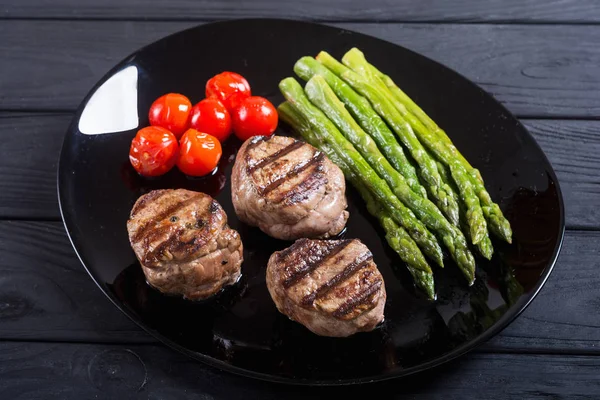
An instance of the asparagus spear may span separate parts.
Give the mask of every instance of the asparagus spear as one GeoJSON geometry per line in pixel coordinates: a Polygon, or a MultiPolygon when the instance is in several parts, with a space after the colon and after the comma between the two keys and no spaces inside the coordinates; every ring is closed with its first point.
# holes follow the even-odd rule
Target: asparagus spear
{"type": "Polygon", "coordinates": [[[368,212],[378,219],[386,234],[386,239],[388,243],[407,265],[409,271],[416,285],[425,292],[429,299],[435,299],[434,279],[433,274],[423,255],[417,245],[403,228],[397,225],[386,210],[380,207],[368,188],[355,176],[345,163],[341,160],[330,146],[319,139],[312,129],[310,125],[287,101],[278,106],[279,117],[297,132],[310,144],[326,153],[331,160],[342,169],[346,177],[359,192],[366,203],[368,212]]]}
{"type": "MultiPolygon", "coordinates": [[[[394,97],[399,101],[428,129],[449,145],[453,145],[452,141],[447,135],[412,99],[396,85],[390,77],[379,70],[372,64],[367,64],[373,74],[379,78],[389,89],[394,97]]],[[[460,152],[457,151],[456,156],[467,171],[475,171],[474,174],[478,179],[481,179],[481,175],[477,169],[473,168],[460,152]]],[[[355,51],[353,49],[349,51],[355,51]]]]}
{"type": "Polygon", "coordinates": [[[332,132],[343,137],[332,122],[318,109],[311,104],[299,83],[293,78],[286,78],[280,82],[279,87],[286,100],[299,112],[304,116],[323,141],[329,144],[339,156],[359,178],[364,185],[368,187],[379,203],[385,207],[395,221],[406,229],[410,235],[423,251],[428,256],[439,265],[443,267],[443,258],[441,249],[435,237],[393,193],[386,183],[375,172],[355,149],[351,144],[347,142],[341,146],[333,140],[332,132]]]}
{"type": "MultiPolygon", "coordinates": [[[[410,257],[412,249],[410,247],[412,244],[418,251],[418,247],[402,227],[398,226],[386,212],[379,216],[380,222],[386,233],[386,239],[391,248],[399,254],[401,258],[407,263],[407,267],[415,283],[420,289],[424,291],[427,296],[430,300],[436,300],[433,272],[415,268],[405,260],[410,257]]],[[[378,213],[377,209],[370,210],[369,206],[374,204],[377,208],[375,201],[362,196],[366,200],[368,209],[371,214],[378,213]]],[[[365,187],[366,193],[370,194],[365,187]]]]}
{"type": "MultiPolygon", "coordinates": [[[[476,245],[476,247],[479,253],[487,259],[491,259],[493,252],[493,246],[488,234],[476,245]]],[[[465,205],[463,202],[459,202],[460,219],[459,224],[468,240],[472,242],[472,237],[471,239],[469,228],[466,217],[467,210],[465,205]]],[[[443,181],[449,184],[454,193],[458,193],[458,189],[452,179],[447,167],[443,163],[436,161],[443,181]]]]}
{"type": "Polygon", "coordinates": [[[322,76],[314,75],[305,86],[305,91],[310,101],[320,109],[337,127],[344,135],[332,134],[337,145],[341,147],[348,144],[353,145],[364,158],[379,175],[386,180],[396,196],[415,213],[418,218],[430,229],[440,236],[454,259],[470,282],[474,278],[470,275],[474,269],[474,262],[462,232],[450,223],[432,202],[419,196],[410,189],[405,180],[387,161],[379,151],[373,140],[357,124],[322,76]]]}
{"type": "Polygon", "coordinates": [[[305,88],[305,92],[310,101],[323,112],[345,137],[351,143],[378,174],[382,178],[386,181],[396,196],[406,205],[427,225],[426,219],[434,216],[445,219],[439,211],[430,201],[420,196],[410,189],[404,177],[397,171],[393,167],[383,155],[371,137],[367,135],[352,117],[321,75],[314,75],[309,81],[305,88]],[[421,217],[420,211],[424,208],[424,204],[435,210],[421,217]]]}
{"type": "MultiPolygon", "coordinates": [[[[483,239],[475,245],[479,253],[484,257],[489,260],[492,258],[493,252],[493,246],[488,234],[483,239]]],[[[469,241],[472,242],[472,237],[471,237],[466,215],[467,213],[467,209],[464,203],[459,201],[459,226],[462,230],[469,241]]],[[[436,160],[442,180],[450,186],[455,194],[459,192],[452,178],[447,166],[436,160]]]]}
{"type": "Polygon", "coordinates": [[[452,181],[449,172],[447,168],[444,164],[439,161],[436,160],[436,164],[442,180],[446,183],[451,187],[452,191],[455,195],[456,197],[457,190],[452,181]]]}
{"type": "MultiPolygon", "coordinates": [[[[475,245],[479,253],[484,257],[489,260],[492,258],[493,252],[493,246],[491,241],[489,235],[485,235],[482,240],[475,245]]],[[[472,241],[467,220],[467,209],[464,203],[459,204],[460,210],[460,224],[468,239],[472,241]]]]}
{"type": "MultiPolygon", "coordinates": [[[[421,164],[423,177],[430,175],[424,167],[431,163],[435,168],[435,172],[439,178],[439,172],[434,160],[430,157],[417,138],[407,120],[416,119],[413,115],[407,112],[402,105],[395,104],[386,87],[375,79],[360,75],[354,71],[343,66],[336,65],[339,70],[345,69],[341,77],[369,99],[380,115],[382,115],[395,130],[398,135],[406,144],[414,147],[413,157],[421,157],[426,164],[421,164]]],[[[466,174],[457,167],[462,167],[451,157],[445,157],[439,155],[443,152],[444,144],[428,132],[421,132],[420,138],[423,142],[423,136],[429,134],[424,142],[434,154],[449,166],[454,179],[461,179],[457,183],[462,199],[467,203],[467,220],[470,230],[470,234],[473,244],[479,243],[487,234],[486,221],[481,207],[472,187],[466,179],[466,174]]],[[[449,201],[455,200],[452,196],[452,189],[446,184],[441,184],[445,188],[444,192],[449,201]]],[[[329,56],[325,55],[322,60],[327,64],[340,64],[329,56]]],[[[456,212],[451,220],[458,223],[458,205],[456,205],[456,212]]],[[[349,63],[347,53],[343,60],[349,63]]],[[[322,57],[322,52],[318,57],[322,57]]]]}
{"type": "Polygon", "coordinates": [[[458,221],[458,206],[452,196],[447,194],[452,190],[442,182],[434,160],[430,158],[409,125],[395,110],[394,106],[378,87],[369,83],[366,79],[340,63],[325,52],[320,52],[316,59],[325,66],[335,72],[354,89],[370,101],[371,105],[383,119],[387,122],[410,153],[420,168],[420,176],[426,184],[428,192],[435,203],[451,221],[458,221]]]}
{"type": "MultiPolygon", "coordinates": [[[[512,231],[509,223],[502,213],[498,205],[492,201],[484,186],[479,171],[472,167],[452,143],[444,131],[439,128],[417,105],[388,78],[388,86],[380,79],[381,73],[365,59],[364,54],[355,48],[347,52],[342,61],[361,75],[370,77],[370,81],[375,81],[379,87],[387,88],[387,97],[395,105],[397,109],[409,123],[423,143],[439,156],[438,152],[431,148],[432,140],[441,139],[441,144],[437,147],[465,171],[464,176],[470,181],[474,191],[480,201],[480,205],[476,206],[474,202],[470,202],[473,207],[481,207],[483,214],[490,225],[490,230],[498,236],[511,244],[512,238],[512,231]],[[390,85],[397,88],[395,97],[389,90],[390,85]]],[[[458,167],[448,164],[447,159],[439,158],[453,169],[458,167]]],[[[475,242],[484,239],[473,236],[475,242]]],[[[472,231],[474,222],[469,220],[472,231]]],[[[466,195],[461,193],[464,198],[466,195]]]]}
{"type": "Polygon", "coordinates": [[[425,189],[419,182],[415,168],[407,158],[401,146],[397,141],[394,135],[365,98],[357,93],[335,74],[313,58],[306,56],[296,62],[294,70],[299,77],[306,81],[315,75],[321,75],[326,81],[363,129],[374,139],[378,146],[395,169],[402,174],[413,191],[425,198],[427,197],[425,189]]]}
{"type": "MultiPolygon", "coordinates": [[[[435,160],[442,182],[447,185],[451,189],[447,194],[452,197],[454,202],[459,205],[459,215],[460,213],[460,200],[456,186],[453,183],[450,177],[448,169],[444,164],[435,159],[435,158],[431,153],[430,156],[435,160]]],[[[460,221],[460,217],[455,221],[451,221],[455,226],[459,226],[460,221]]]]}

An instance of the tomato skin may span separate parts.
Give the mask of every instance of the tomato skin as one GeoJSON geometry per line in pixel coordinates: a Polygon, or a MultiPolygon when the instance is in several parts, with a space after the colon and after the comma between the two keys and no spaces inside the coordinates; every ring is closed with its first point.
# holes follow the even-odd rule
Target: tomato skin
{"type": "Polygon", "coordinates": [[[233,94],[227,98],[227,107],[230,113],[231,116],[235,110],[246,98],[251,97],[244,93],[235,93],[233,94]]]}
{"type": "Polygon", "coordinates": [[[213,97],[202,100],[193,107],[190,114],[190,128],[209,134],[217,138],[220,142],[224,142],[230,135],[232,131],[232,124],[230,115],[225,106],[217,99],[213,97]]]}
{"type": "Polygon", "coordinates": [[[232,115],[233,127],[235,135],[241,140],[245,140],[253,136],[268,136],[272,134],[277,127],[278,121],[278,115],[274,106],[265,98],[257,96],[252,96],[243,100],[240,104],[234,111],[232,115]]]}
{"type": "Polygon", "coordinates": [[[231,97],[233,101],[232,95],[236,94],[236,97],[249,97],[251,94],[250,86],[247,80],[242,76],[233,72],[226,71],[212,77],[206,84],[205,93],[207,98],[214,97],[221,101],[230,112],[234,109],[234,104],[229,103],[231,97]]]}
{"type": "Polygon", "coordinates": [[[218,139],[211,135],[197,131],[196,129],[188,129],[183,135],[180,141],[180,149],[179,156],[177,160],[177,166],[183,173],[189,176],[204,176],[212,172],[217,166],[222,154],[222,148],[218,139]]]}
{"type": "Polygon", "coordinates": [[[151,125],[162,127],[169,130],[179,139],[188,127],[189,117],[192,105],[189,99],[184,95],[176,93],[168,93],[155,100],[149,110],[149,120],[151,125]]]}
{"type": "Polygon", "coordinates": [[[176,137],[169,131],[161,127],[151,126],[139,130],[132,141],[129,154],[130,161],[135,170],[142,176],[153,177],[162,175],[169,171],[175,164],[178,157],[179,146],[176,137]]]}

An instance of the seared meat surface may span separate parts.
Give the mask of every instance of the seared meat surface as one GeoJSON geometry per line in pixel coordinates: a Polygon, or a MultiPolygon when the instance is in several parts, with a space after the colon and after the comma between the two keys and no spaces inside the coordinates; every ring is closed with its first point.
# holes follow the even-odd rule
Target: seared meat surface
{"type": "Polygon", "coordinates": [[[262,231],[275,238],[286,240],[293,240],[301,237],[316,238],[327,238],[342,232],[348,217],[344,176],[340,169],[321,152],[310,145],[292,138],[280,136],[258,137],[247,139],[238,152],[232,174],[232,198],[236,213],[241,220],[250,225],[259,227],[262,231]]]}
{"type": "Polygon", "coordinates": [[[370,331],[382,320],[386,294],[383,278],[373,261],[372,253],[360,240],[318,240],[300,239],[287,249],[273,254],[268,262],[266,280],[269,291],[279,311],[294,320],[302,324],[315,333],[322,336],[345,337],[361,331],[370,331]]]}
{"type": "Polygon", "coordinates": [[[163,293],[183,295],[187,299],[204,299],[218,292],[223,286],[235,283],[240,275],[240,267],[243,260],[243,248],[239,233],[227,226],[227,216],[219,204],[208,194],[179,189],[177,190],[156,190],[140,197],[133,207],[127,225],[131,245],[141,265],[148,283],[163,293]]]}

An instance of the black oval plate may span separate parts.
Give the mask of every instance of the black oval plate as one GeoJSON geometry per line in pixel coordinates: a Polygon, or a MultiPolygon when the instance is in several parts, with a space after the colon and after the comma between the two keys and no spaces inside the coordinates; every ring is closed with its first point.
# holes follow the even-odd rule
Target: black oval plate
{"type": "Polygon", "coordinates": [[[500,331],[526,307],[547,279],[560,249],[564,230],[563,204],[555,172],[532,137],[506,109],[476,85],[446,67],[399,46],[358,33],[310,23],[270,19],[255,19],[222,22],[200,26],[168,37],[146,47],[122,61],[99,82],[82,103],[65,138],[58,171],[59,200],[65,225],[76,251],[92,278],[119,309],[160,340],[189,356],[230,371],[261,379],[302,384],[342,384],[366,382],[402,376],[438,365],[468,351],[500,331]],[[344,237],[359,238],[370,248],[385,279],[388,295],[384,323],[372,332],[341,339],[319,337],[278,313],[265,287],[265,265],[271,253],[289,246],[237,221],[231,202],[229,180],[234,154],[240,143],[234,137],[225,144],[224,155],[216,175],[201,179],[188,179],[175,170],[153,181],[137,176],[128,161],[129,144],[136,131],[134,122],[121,132],[98,135],[81,134],[108,122],[123,126],[128,116],[139,114],[139,127],[148,125],[147,112],[152,101],[166,92],[183,92],[195,103],[203,98],[206,80],[224,70],[239,72],[249,80],[254,94],[268,97],[276,106],[283,100],[276,87],[282,78],[293,75],[293,65],[302,55],[315,55],[324,48],[338,58],[353,45],[363,50],[371,61],[388,74],[443,127],[464,155],[481,171],[492,198],[499,203],[514,228],[514,243],[510,245],[494,239],[496,251],[492,262],[478,261],[476,284],[469,288],[449,260],[445,269],[436,271],[437,301],[427,302],[413,286],[412,280],[397,255],[387,246],[381,231],[353,190],[348,190],[350,218],[344,237]],[[217,198],[229,216],[230,225],[240,232],[245,248],[242,280],[212,299],[199,303],[162,295],[147,285],[127,238],[126,221],[131,207],[139,195],[158,188],[185,188],[209,193],[217,198]],[[100,104],[121,103],[110,115],[100,104]],[[88,101],[100,86],[98,101],[88,101]]]}

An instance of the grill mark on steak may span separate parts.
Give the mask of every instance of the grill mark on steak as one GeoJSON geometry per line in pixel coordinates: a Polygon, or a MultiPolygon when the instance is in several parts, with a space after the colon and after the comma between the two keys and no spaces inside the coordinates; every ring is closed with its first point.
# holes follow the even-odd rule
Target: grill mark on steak
{"type": "Polygon", "coordinates": [[[332,317],[341,318],[355,309],[356,307],[369,301],[369,297],[375,293],[381,288],[382,282],[381,280],[377,280],[366,289],[352,298],[348,300],[332,313],[332,317]]]}
{"type": "Polygon", "coordinates": [[[261,195],[265,195],[272,191],[281,185],[287,180],[294,176],[296,176],[316,163],[321,162],[325,155],[321,152],[317,151],[310,160],[299,166],[297,166],[285,175],[275,180],[261,190],[261,195]]]}
{"type": "Polygon", "coordinates": [[[250,141],[246,148],[247,148],[247,151],[261,143],[270,140],[270,138],[274,137],[276,135],[273,135],[269,137],[268,138],[264,136],[255,136],[254,138],[250,139],[250,141]]]}
{"type": "Polygon", "coordinates": [[[146,250],[149,248],[149,245],[158,239],[163,236],[171,230],[173,225],[167,224],[163,224],[160,226],[158,226],[151,230],[137,242],[132,241],[132,244],[136,244],[140,242],[144,242],[142,244],[146,250]]]}
{"type": "Polygon", "coordinates": [[[152,202],[156,200],[165,195],[169,191],[161,190],[156,190],[151,192],[146,195],[138,202],[134,206],[130,214],[130,218],[132,218],[139,212],[147,206],[147,204],[152,202]]]}
{"type": "Polygon", "coordinates": [[[315,300],[325,295],[338,285],[348,279],[363,268],[366,267],[373,258],[372,252],[365,252],[362,256],[346,266],[343,271],[339,273],[319,287],[314,291],[302,299],[301,304],[305,306],[309,306],[313,304],[315,300]]]}
{"type": "Polygon", "coordinates": [[[314,240],[303,238],[297,240],[293,245],[281,251],[277,252],[277,258],[278,262],[286,266],[292,266],[300,263],[307,258],[313,257],[320,252],[325,256],[325,252],[329,252],[344,242],[350,241],[350,239],[343,240],[321,241],[322,245],[315,245],[314,240]]]}
{"type": "MultiPolygon", "coordinates": [[[[284,280],[283,284],[284,288],[289,289],[310,273],[318,268],[323,262],[339,253],[353,241],[351,240],[344,240],[332,247],[326,248],[319,248],[319,253],[313,256],[313,258],[302,267],[293,271],[293,273],[284,280]]],[[[303,253],[301,250],[305,250],[301,248],[300,249],[296,249],[298,254],[303,253]]]]}
{"type": "Polygon", "coordinates": [[[282,193],[280,197],[275,201],[280,202],[287,200],[287,204],[294,204],[302,201],[307,198],[311,191],[327,183],[327,180],[323,173],[324,168],[322,164],[319,164],[307,177],[286,192],[282,193]]]}
{"type": "Polygon", "coordinates": [[[178,240],[183,233],[185,232],[185,228],[178,228],[162,242],[152,251],[147,251],[142,261],[145,266],[149,268],[153,268],[155,266],[153,264],[159,261],[161,256],[164,256],[165,250],[172,246],[174,242],[178,240]]]}
{"type": "MultiPolygon", "coordinates": [[[[179,227],[163,241],[151,251],[147,251],[144,261],[149,266],[154,263],[160,261],[167,250],[171,253],[184,251],[184,248],[189,255],[194,253],[208,242],[209,230],[213,223],[212,219],[215,212],[209,209],[209,212],[203,213],[197,217],[198,219],[202,224],[192,228],[183,227],[179,227]],[[181,236],[187,231],[192,229],[201,229],[204,231],[199,235],[193,235],[191,239],[186,242],[181,240],[181,236]]],[[[152,236],[159,237],[172,227],[168,225],[160,229],[156,229],[156,233],[147,236],[152,236]]],[[[146,247],[151,242],[148,237],[144,239],[147,241],[146,247]]],[[[210,206],[215,203],[214,199],[210,206]]]]}
{"type": "Polygon", "coordinates": [[[262,159],[255,164],[250,167],[248,163],[247,169],[248,175],[258,170],[263,168],[267,165],[288,154],[295,150],[305,146],[305,143],[299,141],[295,141],[289,145],[262,159]]]}
{"type": "Polygon", "coordinates": [[[277,260],[278,262],[282,262],[285,258],[294,253],[299,248],[303,248],[307,242],[311,241],[310,240],[306,238],[301,238],[296,241],[293,245],[288,247],[281,251],[277,252],[277,260]]]}
{"type": "Polygon", "coordinates": [[[324,155],[311,145],[291,137],[272,135],[267,139],[256,137],[248,139],[241,147],[237,154],[231,177],[231,190],[234,209],[240,219],[250,225],[259,227],[262,231],[275,238],[286,240],[293,240],[305,237],[316,239],[333,237],[342,231],[348,218],[347,203],[345,192],[346,185],[342,171],[324,155]]]}
{"type": "Polygon", "coordinates": [[[153,217],[148,220],[143,226],[138,229],[130,241],[137,242],[143,238],[148,230],[158,222],[163,220],[175,213],[181,209],[193,203],[201,197],[201,195],[197,195],[191,197],[186,200],[176,203],[166,208],[162,211],[153,217]]]}
{"type": "Polygon", "coordinates": [[[192,235],[192,239],[186,242],[181,240],[175,242],[167,247],[168,250],[179,253],[185,249],[187,256],[196,253],[199,249],[207,244],[212,236],[210,230],[214,225],[213,216],[214,218],[215,212],[205,213],[198,217],[196,222],[193,228],[187,230],[201,230],[201,233],[192,235]]]}
{"type": "Polygon", "coordinates": [[[165,294],[172,295],[180,295],[191,300],[208,298],[219,291],[222,287],[235,283],[240,275],[240,266],[243,261],[243,246],[239,234],[227,225],[227,216],[219,204],[208,194],[181,189],[166,189],[157,191],[152,191],[140,197],[136,202],[137,214],[127,220],[127,230],[131,244],[148,284],[165,294]],[[137,242],[132,240],[134,235],[148,223],[150,224],[137,242]],[[170,212],[162,220],[156,216],[170,212]]]}

